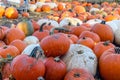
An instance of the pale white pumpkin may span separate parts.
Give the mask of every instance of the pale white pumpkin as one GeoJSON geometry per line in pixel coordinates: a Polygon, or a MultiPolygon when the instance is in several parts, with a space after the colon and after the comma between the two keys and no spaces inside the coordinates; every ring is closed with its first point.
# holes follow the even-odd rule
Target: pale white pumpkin
{"type": "Polygon", "coordinates": [[[42,2],[37,2],[35,5],[38,7],[41,7],[46,3],[42,2]]]}
{"type": "Polygon", "coordinates": [[[73,18],[68,17],[64,18],[64,19],[60,21],[59,25],[61,26],[59,27],[68,26],[70,24],[72,26],[77,26],[82,24],[83,23],[80,19],[76,18],[73,18]]]}
{"type": "Polygon", "coordinates": [[[33,36],[28,36],[24,38],[26,39],[22,40],[28,45],[32,44],[36,44],[39,43],[39,39],[37,37],[33,36]]]}
{"type": "Polygon", "coordinates": [[[100,19],[91,19],[86,22],[86,23],[90,24],[92,26],[97,23],[101,23],[103,21],[100,19]]]}
{"type": "Polygon", "coordinates": [[[28,9],[32,12],[34,12],[36,10],[37,6],[34,4],[29,4],[28,9]]]}
{"type": "Polygon", "coordinates": [[[118,28],[114,33],[114,40],[115,44],[116,44],[120,46],[120,28],[118,28]]]}
{"type": "Polygon", "coordinates": [[[21,54],[31,55],[32,54],[33,56],[33,52],[37,54],[35,55],[37,58],[41,58],[43,61],[45,57],[44,52],[41,48],[39,44],[31,44],[29,45],[25,48],[21,54]],[[35,50],[35,48],[36,48],[36,49],[35,50]]]}
{"type": "Polygon", "coordinates": [[[112,29],[114,34],[115,32],[118,28],[117,24],[112,21],[109,21],[105,23],[110,26],[112,29]]]}
{"type": "Polygon", "coordinates": [[[100,10],[100,9],[92,7],[89,11],[90,13],[95,12],[101,11],[100,10]]]}
{"type": "Polygon", "coordinates": [[[64,55],[61,59],[65,62],[67,66],[67,70],[69,71],[74,68],[84,68],[85,69],[94,75],[96,74],[97,62],[97,58],[93,51],[89,48],[83,45],[79,44],[71,44],[70,48],[66,55],[64,55]]]}
{"type": "Polygon", "coordinates": [[[51,9],[57,7],[57,4],[52,2],[49,2],[45,3],[45,5],[49,5],[51,9]]]}
{"type": "Polygon", "coordinates": [[[50,22],[51,24],[51,25],[55,27],[59,27],[59,25],[57,21],[48,19],[39,19],[37,23],[41,26],[43,23],[49,24],[50,22]]]}

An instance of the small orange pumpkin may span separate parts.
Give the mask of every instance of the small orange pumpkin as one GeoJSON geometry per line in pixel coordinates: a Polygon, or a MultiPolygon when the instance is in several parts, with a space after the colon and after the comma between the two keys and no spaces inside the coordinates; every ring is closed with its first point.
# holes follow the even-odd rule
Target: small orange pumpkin
{"type": "Polygon", "coordinates": [[[43,5],[41,8],[42,11],[45,12],[50,12],[51,9],[49,5],[43,5]]]}
{"type": "Polygon", "coordinates": [[[1,47],[0,48],[0,57],[1,55],[4,59],[5,57],[6,59],[7,55],[12,55],[10,56],[14,57],[20,54],[19,50],[14,46],[12,45],[6,45],[1,47]]]}
{"type": "Polygon", "coordinates": [[[22,16],[25,17],[29,17],[29,13],[27,12],[22,12],[22,16]]]}
{"type": "Polygon", "coordinates": [[[63,4],[62,3],[58,3],[58,6],[57,7],[59,11],[63,10],[64,8],[63,4]]]}
{"type": "Polygon", "coordinates": [[[21,40],[18,39],[13,41],[9,44],[15,46],[20,52],[21,53],[26,47],[28,45],[21,40]]]}
{"type": "Polygon", "coordinates": [[[76,6],[72,9],[78,14],[86,12],[85,8],[82,6],[76,6]]]}
{"type": "Polygon", "coordinates": [[[12,7],[8,7],[5,11],[5,16],[10,19],[17,19],[18,17],[18,12],[16,8],[12,7]]]}

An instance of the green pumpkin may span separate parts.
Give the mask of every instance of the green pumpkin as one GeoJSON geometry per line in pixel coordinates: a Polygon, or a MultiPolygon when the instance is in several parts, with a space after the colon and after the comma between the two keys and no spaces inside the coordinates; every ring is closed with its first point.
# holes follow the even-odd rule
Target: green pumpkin
{"type": "Polygon", "coordinates": [[[32,35],[34,31],[34,29],[31,21],[29,20],[24,20],[20,22],[19,22],[16,27],[17,28],[21,30],[25,33],[26,36],[32,35]]]}

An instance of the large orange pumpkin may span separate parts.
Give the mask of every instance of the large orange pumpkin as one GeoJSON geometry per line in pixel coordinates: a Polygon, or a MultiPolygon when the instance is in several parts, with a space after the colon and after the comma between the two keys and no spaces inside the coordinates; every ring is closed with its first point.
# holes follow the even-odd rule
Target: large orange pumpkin
{"type": "MultiPolygon", "coordinates": [[[[43,50],[44,50],[44,54],[48,57],[52,56],[53,57],[60,56],[66,54],[67,51],[69,50],[70,44],[69,38],[63,33],[58,33],[54,34],[47,36],[41,40],[40,45],[43,50]]],[[[58,28],[54,28],[49,32],[52,33],[53,33],[55,29],[60,29],[58,28]]]]}
{"type": "MultiPolygon", "coordinates": [[[[21,55],[16,56],[13,60],[11,64],[11,70],[13,77],[17,80],[37,80],[37,78],[44,76],[45,71],[45,67],[43,61],[42,63],[41,59],[39,59],[33,58],[36,56],[32,56],[32,54],[29,56],[25,54],[21,54],[21,55]]],[[[34,55],[36,54],[35,52],[34,55]]]]}
{"type": "Polygon", "coordinates": [[[24,32],[20,30],[17,28],[12,28],[6,31],[6,35],[4,40],[6,44],[10,44],[13,40],[19,39],[22,40],[26,37],[25,36],[24,32]]]}
{"type": "Polygon", "coordinates": [[[18,17],[18,12],[16,8],[12,7],[8,7],[5,11],[5,16],[10,19],[17,19],[18,17]]]}
{"type": "Polygon", "coordinates": [[[112,28],[105,24],[103,20],[102,23],[97,23],[94,25],[93,26],[91,30],[92,31],[98,34],[101,40],[101,41],[105,41],[110,40],[110,42],[113,42],[114,38],[114,36],[112,28]]]}
{"type": "Polygon", "coordinates": [[[104,54],[100,57],[99,64],[99,68],[100,74],[102,78],[101,80],[120,80],[120,75],[119,77],[120,73],[119,70],[120,72],[120,48],[119,47],[115,47],[115,48],[108,49],[108,50],[103,53],[104,54]]]}
{"type": "Polygon", "coordinates": [[[46,59],[45,62],[46,71],[45,76],[45,80],[63,80],[64,77],[67,71],[66,64],[61,60],[59,59],[61,58],[56,58],[50,57],[46,59]],[[55,74],[58,73],[60,74],[55,74]],[[52,72],[51,73],[51,71],[52,71],[52,72]]]}

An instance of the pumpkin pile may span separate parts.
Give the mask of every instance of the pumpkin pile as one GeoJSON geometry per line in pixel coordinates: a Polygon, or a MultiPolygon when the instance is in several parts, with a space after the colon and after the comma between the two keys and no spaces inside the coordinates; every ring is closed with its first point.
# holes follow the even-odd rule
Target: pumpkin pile
{"type": "Polygon", "coordinates": [[[19,13],[15,7],[11,7],[5,8],[1,6],[0,9],[0,18],[4,17],[10,20],[18,19],[21,14],[23,17],[22,21],[17,22],[17,24],[11,24],[11,27],[5,26],[0,26],[0,66],[1,72],[0,70],[1,75],[0,79],[3,80],[41,80],[99,80],[95,78],[99,78],[101,80],[120,80],[120,64],[119,66],[120,60],[120,36],[120,5],[114,1],[114,3],[102,2],[101,4],[75,1],[69,2],[59,2],[57,1],[53,2],[47,1],[49,2],[31,2],[29,9],[32,12],[36,12],[40,14],[47,14],[37,20],[30,18],[31,14],[29,12],[19,13]]]}

